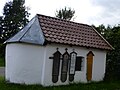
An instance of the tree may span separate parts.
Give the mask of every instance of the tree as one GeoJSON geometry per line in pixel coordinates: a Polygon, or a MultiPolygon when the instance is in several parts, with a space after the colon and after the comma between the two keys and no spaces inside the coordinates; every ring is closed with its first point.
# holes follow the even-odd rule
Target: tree
{"type": "Polygon", "coordinates": [[[92,26],[102,35],[105,39],[109,39],[108,38],[110,35],[112,31],[112,27],[109,25],[106,27],[102,24],[97,27],[93,25],[92,26]]]}
{"type": "Polygon", "coordinates": [[[2,29],[2,16],[0,16],[0,41],[1,41],[2,29]]]}
{"type": "Polygon", "coordinates": [[[75,10],[73,10],[69,7],[70,8],[65,7],[64,9],[57,10],[56,13],[56,17],[61,18],[59,19],[71,20],[73,17],[75,13],[75,10]]]}
{"type": "Polygon", "coordinates": [[[104,39],[105,37],[106,39],[114,48],[114,50],[108,52],[107,55],[106,60],[107,58],[106,65],[106,69],[105,80],[110,80],[113,79],[111,80],[117,79],[118,80],[119,79],[120,81],[120,76],[119,78],[120,74],[120,67],[119,69],[120,65],[120,26],[119,25],[117,26],[111,27],[109,24],[106,28],[104,25],[100,25],[97,27],[93,26],[102,36],[103,34],[104,39]]]}
{"type": "Polygon", "coordinates": [[[3,42],[2,36],[3,30],[3,18],[4,17],[0,16],[0,43],[3,42]]]}
{"type": "Polygon", "coordinates": [[[120,74],[120,67],[119,69],[120,65],[120,40],[119,42],[120,38],[120,26],[113,26],[115,27],[111,28],[111,32],[108,38],[108,40],[114,48],[114,50],[113,50],[109,52],[108,51],[107,58],[107,68],[106,71],[107,69],[106,75],[108,76],[106,76],[109,80],[110,78],[113,79],[117,79],[118,80],[119,79],[120,81],[120,76],[119,78],[120,74]]]}
{"type": "Polygon", "coordinates": [[[30,15],[26,9],[25,5],[24,7],[25,0],[12,0],[14,1],[7,2],[4,7],[3,10],[3,27],[2,25],[3,31],[2,29],[3,34],[2,32],[2,37],[3,41],[7,40],[9,38],[19,31],[21,28],[25,26],[28,21],[28,19],[29,15],[30,15]]]}

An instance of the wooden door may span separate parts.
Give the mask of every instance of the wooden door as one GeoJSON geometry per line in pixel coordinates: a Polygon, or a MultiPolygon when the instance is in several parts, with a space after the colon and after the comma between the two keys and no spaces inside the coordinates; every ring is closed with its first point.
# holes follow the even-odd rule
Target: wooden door
{"type": "Polygon", "coordinates": [[[94,54],[90,51],[87,55],[87,80],[90,81],[91,81],[92,77],[92,72],[93,62],[93,58],[94,54]]]}

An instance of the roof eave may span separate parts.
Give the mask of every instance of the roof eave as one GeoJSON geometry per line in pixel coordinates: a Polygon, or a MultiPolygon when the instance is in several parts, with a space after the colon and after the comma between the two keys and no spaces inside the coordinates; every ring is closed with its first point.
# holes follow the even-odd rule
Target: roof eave
{"type": "Polygon", "coordinates": [[[98,32],[93,26],[91,26],[96,33],[107,43],[110,48],[111,49],[106,49],[109,50],[113,50],[115,49],[111,46],[113,45],[109,45],[111,44],[99,33],[98,32]]]}
{"type": "Polygon", "coordinates": [[[58,44],[68,45],[72,47],[72,46],[76,46],[81,47],[90,48],[97,49],[109,51],[107,50],[114,50],[110,48],[100,48],[87,46],[81,45],[72,44],[64,43],[56,42],[52,42],[47,40],[45,41],[47,46],[47,44],[49,44],[53,43],[58,44]]]}

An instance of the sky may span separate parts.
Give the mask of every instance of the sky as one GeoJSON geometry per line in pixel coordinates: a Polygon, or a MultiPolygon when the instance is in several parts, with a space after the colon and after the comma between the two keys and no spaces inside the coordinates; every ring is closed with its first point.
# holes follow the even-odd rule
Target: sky
{"type": "MultiPolygon", "coordinates": [[[[66,5],[66,7],[70,7],[75,10],[75,13],[73,21],[75,22],[87,24],[91,25],[93,24],[97,26],[101,24],[114,26],[120,24],[120,0],[25,0],[25,6],[29,7],[30,8],[29,12],[31,13],[30,18],[30,19],[36,15],[37,14],[41,14],[49,16],[55,17],[56,10],[58,10],[64,8],[66,5]]],[[[1,16],[3,12],[3,8],[6,2],[10,1],[12,0],[0,0],[0,14],[1,16]]]]}

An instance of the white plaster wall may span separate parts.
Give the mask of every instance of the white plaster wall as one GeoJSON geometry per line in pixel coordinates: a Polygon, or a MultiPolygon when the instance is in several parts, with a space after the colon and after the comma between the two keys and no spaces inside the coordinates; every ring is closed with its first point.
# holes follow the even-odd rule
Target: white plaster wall
{"type": "MultiPolygon", "coordinates": [[[[86,56],[89,51],[93,51],[93,52],[95,56],[94,55],[93,71],[93,75],[92,80],[95,81],[99,81],[103,79],[105,71],[106,56],[106,52],[102,50],[93,49],[89,49],[81,47],[74,46],[70,47],[69,45],[53,44],[50,44],[46,46],[46,53],[45,66],[43,74],[44,73],[43,81],[42,85],[46,86],[53,85],[63,85],[68,84],[70,83],[68,79],[63,83],[64,82],[61,82],[60,78],[61,74],[60,73],[59,75],[59,79],[57,83],[52,83],[52,68],[53,60],[48,58],[54,55],[53,54],[55,51],[56,53],[56,48],[59,48],[59,51],[63,54],[65,52],[65,48],[69,49],[68,50],[68,53],[71,53],[73,50],[74,48],[76,53],[77,51],[77,56],[82,56],[84,57],[82,71],[77,71],[75,72],[75,76],[74,81],[75,83],[80,82],[86,83],[87,82],[86,77],[86,58],[87,58],[86,56]]],[[[61,69],[61,68],[60,66],[60,71],[61,69]]],[[[61,64],[59,65],[61,66],[61,64]]],[[[59,72],[61,73],[61,71],[59,72]]]]}
{"type": "MultiPolygon", "coordinates": [[[[75,74],[74,82],[76,83],[78,82],[82,82],[86,83],[87,82],[86,77],[86,56],[89,51],[91,51],[94,53],[93,70],[92,74],[93,72],[92,80],[95,81],[99,81],[103,79],[105,71],[106,55],[106,51],[102,50],[93,49],[89,48],[90,49],[81,47],[65,45],[57,44],[49,44],[46,46],[42,46],[34,45],[19,43],[14,43],[10,44],[7,44],[6,49],[6,80],[9,80],[10,82],[17,83],[34,84],[40,84],[44,86],[55,85],[63,85],[68,84],[70,83],[68,79],[64,83],[60,81],[61,72],[60,70],[59,79],[57,83],[53,83],[52,80],[52,70],[53,60],[48,58],[54,55],[52,54],[56,52],[56,48],[59,48],[59,50],[62,54],[65,52],[65,48],[69,49],[68,50],[68,53],[70,53],[75,49],[76,54],[77,52],[77,56],[81,56],[84,57],[83,64],[82,71],[76,71],[75,74]]],[[[61,66],[61,64],[59,65],[61,66]]],[[[61,71],[61,67],[60,68],[61,71]]],[[[61,62],[62,64],[62,61],[61,62]]]]}
{"type": "Polygon", "coordinates": [[[95,81],[99,81],[103,80],[105,74],[106,62],[106,51],[101,51],[103,50],[97,51],[99,50],[94,50],[94,54],[95,54],[93,61],[93,73],[92,80],[95,81]]]}
{"type": "Polygon", "coordinates": [[[45,52],[45,45],[44,47],[42,46],[34,45],[19,43],[14,43],[10,44],[7,44],[6,49],[6,80],[10,80],[8,81],[15,83],[36,84],[41,84],[42,82],[42,76],[43,64],[45,52]]]}

